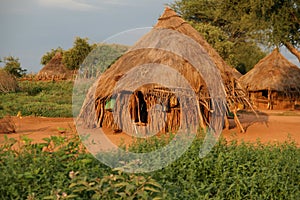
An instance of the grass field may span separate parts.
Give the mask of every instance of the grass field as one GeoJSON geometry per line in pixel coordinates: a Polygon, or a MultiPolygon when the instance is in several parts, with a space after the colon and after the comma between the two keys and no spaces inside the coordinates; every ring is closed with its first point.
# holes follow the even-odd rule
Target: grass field
{"type": "Polygon", "coordinates": [[[56,117],[72,117],[72,100],[73,82],[69,81],[55,82],[39,82],[23,81],[19,83],[19,91],[17,92],[5,94],[0,94],[0,117],[7,115],[15,116],[20,111],[22,115],[27,116],[31,115],[33,116],[56,117]]]}

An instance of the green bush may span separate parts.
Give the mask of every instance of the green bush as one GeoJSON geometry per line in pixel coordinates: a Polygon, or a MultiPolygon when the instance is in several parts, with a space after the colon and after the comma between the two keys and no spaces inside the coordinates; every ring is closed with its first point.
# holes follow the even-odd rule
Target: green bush
{"type": "Polygon", "coordinates": [[[102,164],[91,155],[84,152],[77,137],[69,139],[53,136],[50,138],[45,138],[44,143],[38,144],[33,144],[31,140],[25,137],[22,140],[26,143],[17,151],[12,149],[12,145],[16,144],[16,140],[13,139],[9,140],[7,138],[5,144],[0,147],[0,199],[154,199],[163,195],[161,185],[148,175],[143,175],[126,174],[116,170],[113,170],[102,164]]]}
{"type": "Polygon", "coordinates": [[[11,115],[16,115],[20,111],[23,116],[34,115],[34,116],[55,117],[72,117],[72,100],[73,82],[68,81],[56,82],[37,82],[25,81],[19,83],[20,87],[20,91],[14,93],[0,94],[0,99],[1,105],[3,109],[0,109],[0,116],[11,115]]]}
{"type": "MultiPolygon", "coordinates": [[[[199,150],[203,141],[201,138],[197,138],[186,153],[178,160],[161,170],[146,174],[131,174],[123,173],[117,170],[113,170],[98,161],[90,154],[84,152],[77,137],[69,139],[51,136],[53,137],[44,139],[44,143],[34,145],[31,140],[23,136],[22,140],[26,143],[17,151],[12,149],[12,145],[17,143],[14,139],[8,140],[0,147],[0,199],[59,199],[106,199],[239,199],[300,199],[300,150],[292,141],[279,145],[263,145],[259,142],[253,145],[243,143],[237,146],[236,142],[227,143],[222,139],[204,159],[199,158],[199,150]]],[[[167,139],[160,140],[156,139],[140,140],[131,147],[136,152],[146,152],[153,149],[152,145],[159,148],[167,143],[167,139]]]]}

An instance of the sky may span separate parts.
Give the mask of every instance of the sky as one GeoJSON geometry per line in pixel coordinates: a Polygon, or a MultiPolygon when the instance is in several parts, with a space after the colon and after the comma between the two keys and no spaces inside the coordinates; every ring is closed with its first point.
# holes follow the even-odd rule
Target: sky
{"type": "MultiPolygon", "coordinates": [[[[106,41],[113,43],[117,42],[122,44],[131,45],[143,35],[150,30],[162,13],[166,4],[174,2],[174,0],[1,0],[0,5],[0,58],[7,56],[19,57],[21,63],[21,67],[27,69],[28,74],[29,72],[37,73],[43,66],[40,65],[40,58],[47,52],[58,47],[60,47],[66,50],[72,47],[75,37],[89,38],[89,43],[99,43],[106,41]]],[[[284,55],[291,61],[299,65],[298,61],[294,56],[283,50],[284,55]]]]}

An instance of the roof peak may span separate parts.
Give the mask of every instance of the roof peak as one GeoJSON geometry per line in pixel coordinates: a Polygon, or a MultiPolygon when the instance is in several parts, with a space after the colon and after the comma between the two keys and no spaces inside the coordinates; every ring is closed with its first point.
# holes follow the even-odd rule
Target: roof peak
{"type": "Polygon", "coordinates": [[[160,16],[158,20],[162,20],[167,19],[173,17],[180,17],[174,10],[167,6],[166,6],[164,11],[162,15],[160,16]]]}

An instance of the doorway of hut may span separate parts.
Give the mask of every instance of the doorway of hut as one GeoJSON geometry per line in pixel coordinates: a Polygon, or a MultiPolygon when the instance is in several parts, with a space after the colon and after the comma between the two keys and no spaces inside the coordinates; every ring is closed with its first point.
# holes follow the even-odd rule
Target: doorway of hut
{"type": "Polygon", "coordinates": [[[130,97],[130,102],[129,107],[130,111],[131,119],[136,125],[145,126],[147,125],[148,121],[148,115],[147,106],[143,93],[140,91],[135,91],[130,97]]]}

